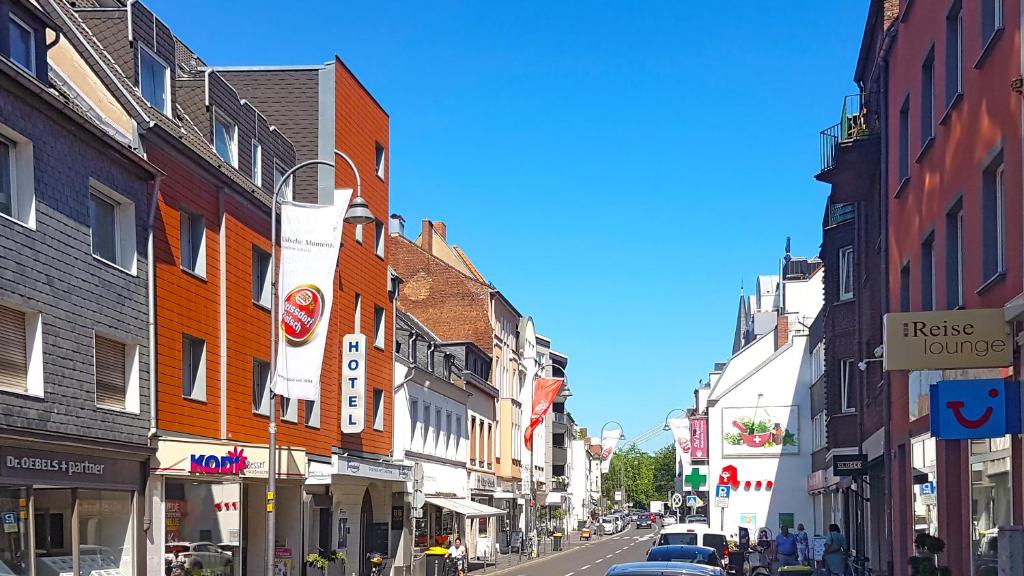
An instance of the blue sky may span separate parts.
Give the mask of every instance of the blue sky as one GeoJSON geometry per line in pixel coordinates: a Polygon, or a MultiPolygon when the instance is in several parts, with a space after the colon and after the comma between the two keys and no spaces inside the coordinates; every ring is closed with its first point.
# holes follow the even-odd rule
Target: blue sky
{"type": "MultiPolygon", "coordinates": [[[[868,3],[864,1],[818,2],[680,1],[610,2],[296,2],[286,11],[280,2],[211,2],[207,0],[148,0],[148,4],[205,60],[214,65],[280,65],[321,63],[338,54],[385,107],[391,118],[391,203],[415,234],[423,217],[446,222],[450,241],[464,248],[484,274],[570,358],[571,410],[579,423],[596,432],[609,418],[621,421],[629,438],[660,424],[669,408],[690,406],[693,386],[730,352],[741,278],[749,290],[757,273],[774,273],[789,234],[795,255],[816,255],[827,187],[812,180],[818,166],[818,131],[838,121],[843,95],[855,92],[852,77],[868,3]]],[[[643,447],[653,450],[668,441],[667,434],[643,447]]]]}

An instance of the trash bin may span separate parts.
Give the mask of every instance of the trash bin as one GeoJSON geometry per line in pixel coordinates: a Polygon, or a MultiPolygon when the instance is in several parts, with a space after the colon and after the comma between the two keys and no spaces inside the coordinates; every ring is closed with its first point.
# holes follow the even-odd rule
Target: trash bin
{"type": "Polygon", "coordinates": [[[426,576],[444,576],[444,569],[445,560],[448,550],[442,547],[432,547],[425,551],[426,576]]]}
{"type": "Polygon", "coordinates": [[[552,533],[553,539],[553,546],[552,550],[557,552],[562,550],[562,543],[563,533],[559,532],[552,533]]]}

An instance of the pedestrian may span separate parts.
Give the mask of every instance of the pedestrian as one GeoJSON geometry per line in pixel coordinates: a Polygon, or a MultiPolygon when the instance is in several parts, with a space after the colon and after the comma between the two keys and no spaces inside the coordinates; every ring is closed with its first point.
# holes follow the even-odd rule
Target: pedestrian
{"type": "Polygon", "coordinates": [[[810,553],[809,538],[807,533],[803,524],[799,523],[796,530],[797,552],[798,550],[799,561],[801,565],[810,565],[810,553]]]}
{"type": "Polygon", "coordinates": [[[845,574],[846,568],[847,543],[837,524],[830,524],[829,529],[829,533],[826,539],[823,558],[827,576],[841,576],[845,574]]]}
{"type": "Polygon", "coordinates": [[[798,563],[797,559],[798,551],[796,535],[789,532],[789,527],[784,524],[776,538],[776,544],[779,563],[779,567],[796,566],[798,563]]]}
{"type": "Polygon", "coordinates": [[[456,566],[458,576],[465,576],[466,568],[465,564],[467,559],[466,557],[467,553],[465,546],[463,545],[460,537],[456,537],[454,541],[454,545],[449,548],[446,556],[454,559],[456,566]]]}

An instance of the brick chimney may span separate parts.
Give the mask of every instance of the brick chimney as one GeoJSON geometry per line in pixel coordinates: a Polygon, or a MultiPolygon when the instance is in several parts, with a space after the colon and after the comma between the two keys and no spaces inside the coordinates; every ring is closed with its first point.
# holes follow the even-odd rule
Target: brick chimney
{"type": "Polygon", "coordinates": [[[423,219],[422,222],[420,247],[425,251],[433,255],[432,247],[433,233],[433,223],[428,219],[423,219]]]}
{"type": "Polygon", "coordinates": [[[437,221],[433,223],[434,229],[442,240],[446,241],[446,226],[442,221],[437,221]]]}
{"type": "Polygon", "coordinates": [[[788,322],[788,317],[784,314],[780,314],[777,321],[776,332],[776,350],[784,346],[788,343],[790,338],[788,322]]]}

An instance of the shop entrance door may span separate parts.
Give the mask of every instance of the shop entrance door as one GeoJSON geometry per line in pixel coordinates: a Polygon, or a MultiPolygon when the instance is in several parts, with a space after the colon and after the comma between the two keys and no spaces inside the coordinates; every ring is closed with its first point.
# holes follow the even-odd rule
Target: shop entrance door
{"type": "Polygon", "coordinates": [[[359,558],[360,574],[369,574],[370,567],[367,555],[373,548],[373,543],[370,542],[373,532],[373,514],[372,499],[368,489],[364,494],[362,502],[360,517],[360,554],[359,558]]]}

